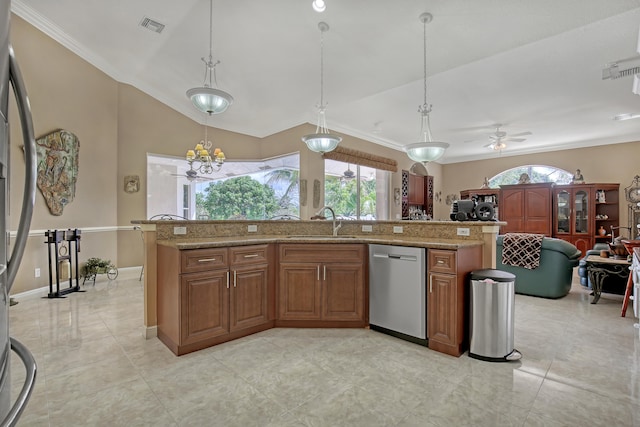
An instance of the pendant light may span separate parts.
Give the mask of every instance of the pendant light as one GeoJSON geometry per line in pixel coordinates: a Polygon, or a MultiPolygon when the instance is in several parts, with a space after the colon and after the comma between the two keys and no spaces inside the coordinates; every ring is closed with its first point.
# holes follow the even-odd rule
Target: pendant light
{"type": "Polygon", "coordinates": [[[335,149],[342,139],[340,136],[330,133],[327,127],[325,113],[326,107],[323,96],[324,83],[323,66],[323,55],[324,33],[329,30],[329,25],[321,21],[318,25],[321,33],[320,54],[320,103],[318,107],[318,117],[316,133],[303,136],[302,139],[311,151],[321,153],[329,152],[335,149]]]}
{"type": "Polygon", "coordinates": [[[426,24],[432,21],[433,17],[430,13],[422,13],[419,18],[423,24],[424,44],[424,104],[418,107],[418,111],[421,115],[421,137],[420,142],[409,144],[404,147],[408,157],[415,161],[426,163],[437,160],[443,155],[449,144],[444,142],[434,142],[431,133],[429,115],[432,109],[432,105],[427,103],[427,78],[426,57],[427,53],[426,38],[426,24]]]}
{"type": "Polygon", "coordinates": [[[228,93],[213,87],[212,83],[217,84],[215,72],[215,68],[220,62],[218,59],[214,64],[212,54],[213,22],[213,0],[210,0],[210,23],[209,54],[208,61],[204,57],[200,59],[205,63],[205,73],[203,86],[190,89],[186,92],[187,97],[191,100],[194,106],[199,110],[210,115],[223,113],[233,102],[233,97],[228,93]]]}

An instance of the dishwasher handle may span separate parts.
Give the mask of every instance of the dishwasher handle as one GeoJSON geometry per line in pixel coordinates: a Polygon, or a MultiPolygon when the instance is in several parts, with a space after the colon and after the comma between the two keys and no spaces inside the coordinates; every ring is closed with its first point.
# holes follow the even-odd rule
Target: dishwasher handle
{"type": "Polygon", "coordinates": [[[404,255],[389,254],[383,253],[374,253],[372,257],[377,258],[394,259],[408,261],[412,261],[414,262],[418,260],[418,257],[414,256],[404,255]]]}

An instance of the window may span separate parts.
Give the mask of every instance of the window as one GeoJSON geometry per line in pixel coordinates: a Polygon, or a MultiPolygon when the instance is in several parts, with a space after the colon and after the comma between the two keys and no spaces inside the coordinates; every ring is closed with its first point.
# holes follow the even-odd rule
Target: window
{"type": "Polygon", "coordinates": [[[210,175],[205,175],[193,181],[187,180],[185,172],[188,168],[187,162],[182,158],[147,154],[147,217],[162,214],[176,214],[191,219],[210,219],[214,220],[235,219],[268,219],[276,216],[299,217],[299,154],[295,153],[274,158],[255,161],[226,161],[220,171],[210,175]]]}
{"type": "Polygon", "coordinates": [[[526,173],[529,177],[531,183],[554,182],[558,184],[570,184],[574,175],[564,170],[550,166],[538,165],[526,165],[510,169],[499,173],[489,180],[489,188],[499,188],[500,185],[505,185],[518,184],[521,176],[526,173]]]}
{"type": "Polygon", "coordinates": [[[332,207],[338,217],[345,219],[378,220],[389,219],[388,202],[389,172],[370,167],[350,164],[340,161],[325,159],[325,205],[332,207]]]}

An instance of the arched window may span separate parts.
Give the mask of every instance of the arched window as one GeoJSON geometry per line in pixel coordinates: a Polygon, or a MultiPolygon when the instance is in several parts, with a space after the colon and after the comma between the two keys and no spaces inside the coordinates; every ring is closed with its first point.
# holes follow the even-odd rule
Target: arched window
{"type": "Polygon", "coordinates": [[[496,175],[489,180],[489,188],[499,188],[500,185],[505,185],[518,184],[523,174],[527,174],[531,183],[555,182],[557,184],[570,184],[573,178],[573,174],[565,170],[550,166],[540,165],[525,165],[506,170],[496,175]]]}

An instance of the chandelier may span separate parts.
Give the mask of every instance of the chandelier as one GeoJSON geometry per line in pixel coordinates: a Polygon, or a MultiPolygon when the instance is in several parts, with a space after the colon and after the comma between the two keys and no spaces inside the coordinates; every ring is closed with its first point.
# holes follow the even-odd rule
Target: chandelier
{"type": "Polygon", "coordinates": [[[186,159],[190,168],[186,173],[188,179],[193,179],[197,178],[198,173],[205,174],[211,174],[220,170],[225,160],[224,152],[219,148],[215,148],[212,154],[211,152],[212,142],[207,139],[207,127],[205,124],[205,138],[192,149],[188,150],[186,154],[186,159]]]}
{"type": "Polygon", "coordinates": [[[213,87],[213,83],[217,86],[215,68],[220,62],[218,59],[214,64],[212,54],[213,22],[213,0],[210,0],[210,23],[209,56],[207,61],[203,56],[201,59],[205,64],[204,82],[202,87],[198,87],[187,90],[186,94],[196,108],[201,111],[210,115],[222,113],[233,103],[233,97],[228,93],[213,87]]]}
{"type": "Polygon", "coordinates": [[[324,32],[329,31],[329,25],[324,22],[321,22],[317,25],[321,32],[320,55],[320,103],[318,106],[318,118],[316,132],[302,137],[302,142],[303,140],[311,151],[321,153],[329,152],[335,149],[342,139],[340,136],[330,133],[327,127],[325,113],[326,107],[323,96],[324,83],[323,68],[323,58],[324,32]]]}
{"type": "Polygon", "coordinates": [[[427,53],[426,38],[426,24],[432,21],[433,17],[430,13],[422,13],[419,18],[423,24],[424,42],[424,101],[423,105],[419,106],[418,111],[421,115],[421,137],[420,142],[409,144],[404,147],[408,157],[415,161],[426,163],[437,160],[443,155],[449,144],[444,142],[434,142],[432,136],[430,126],[430,120],[429,115],[432,110],[432,105],[427,103],[427,78],[426,57],[427,53]]]}

